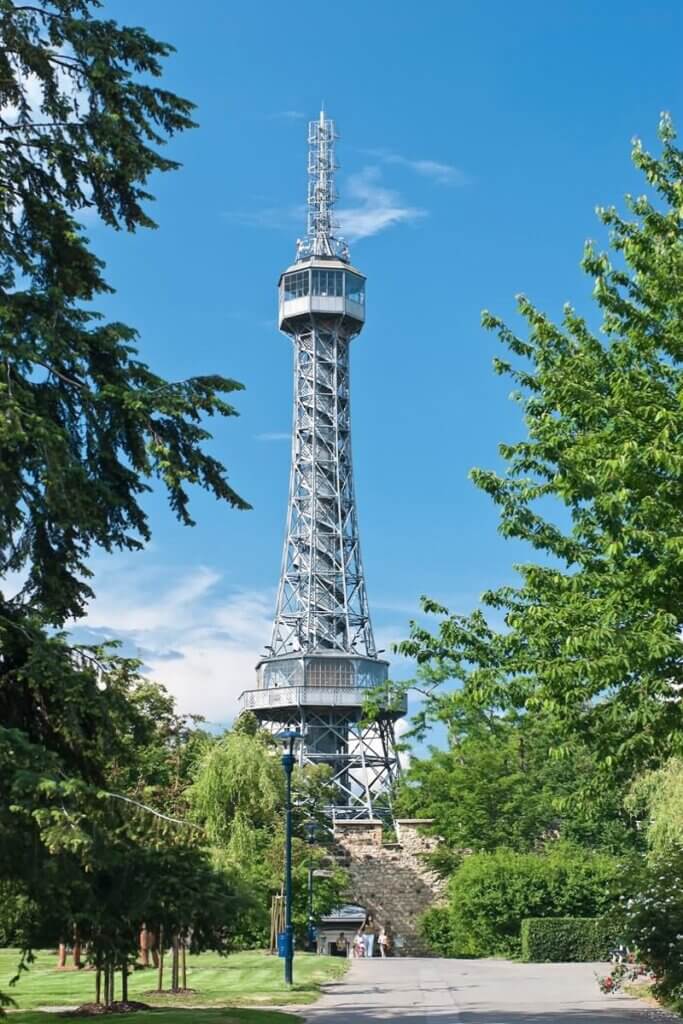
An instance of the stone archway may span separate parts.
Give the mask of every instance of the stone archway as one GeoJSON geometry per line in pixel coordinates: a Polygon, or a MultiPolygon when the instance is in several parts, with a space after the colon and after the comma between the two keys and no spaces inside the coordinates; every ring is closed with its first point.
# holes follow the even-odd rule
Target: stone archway
{"type": "Polygon", "coordinates": [[[384,926],[390,934],[393,956],[427,956],[434,955],[419,932],[419,918],[429,906],[444,898],[446,882],[426,864],[424,855],[434,851],[440,842],[436,837],[424,835],[423,830],[434,823],[431,819],[398,819],[395,823],[398,842],[383,843],[383,823],[379,820],[365,820],[335,821],[335,840],[345,855],[351,882],[351,896],[372,916],[378,926],[384,926]]]}

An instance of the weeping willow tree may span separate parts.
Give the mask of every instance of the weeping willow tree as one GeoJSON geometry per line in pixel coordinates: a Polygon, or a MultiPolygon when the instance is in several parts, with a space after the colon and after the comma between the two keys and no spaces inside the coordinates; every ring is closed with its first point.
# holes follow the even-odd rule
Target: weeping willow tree
{"type": "MultiPolygon", "coordinates": [[[[209,742],[197,765],[194,781],[187,794],[192,813],[212,845],[215,865],[239,880],[243,888],[243,909],[236,925],[236,944],[246,948],[265,946],[268,938],[271,896],[282,892],[284,848],[283,816],[284,806],[284,776],[278,750],[270,735],[239,720],[234,729],[220,738],[209,742]]],[[[325,830],[324,808],[330,801],[328,772],[307,766],[294,774],[293,907],[294,924],[300,935],[305,934],[308,916],[306,896],[309,864],[313,870],[325,868],[325,874],[316,879],[313,904],[314,916],[322,915],[341,902],[347,885],[345,872],[331,864],[324,844],[325,830]],[[317,842],[309,845],[304,838],[304,822],[317,822],[317,842]]]]}
{"type": "Polygon", "coordinates": [[[672,757],[660,768],[641,775],[633,785],[626,802],[627,808],[640,817],[644,818],[645,834],[650,854],[654,859],[666,855],[675,850],[683,850],[683,759],[679,757],[672,757]]]}
{"type": "Polygon", "coordinates": [[[280,818],[283,804],[283,774],[276,752],[268,735],[259,731],[254,735],[236,730],[226,734],[209,747],[199,763],[195,780],[188,794],[196,818],[202,822],[209,840],[226,860],[240,862],[244,857],[253,856],[264,840],[269,840],[280,818]]]}

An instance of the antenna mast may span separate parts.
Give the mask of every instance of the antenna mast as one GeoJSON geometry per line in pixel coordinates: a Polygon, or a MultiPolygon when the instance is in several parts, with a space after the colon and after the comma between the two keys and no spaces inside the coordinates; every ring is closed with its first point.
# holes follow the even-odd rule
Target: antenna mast
{"type": "Polygon", "coordinates": [[[335,161],[335,141],[337,137],[334,121],[325,117],[325,112],[321,110],[319,119],[309,122],[308,141],[308,192],[307,237],[297,241],[297,261],[309,258],[335,258],[349,262],[349,249],[345,240],[334,233],[339,226],[333,217],[333,208],[337,198],[334,174],[338,166],[335,161]]]}

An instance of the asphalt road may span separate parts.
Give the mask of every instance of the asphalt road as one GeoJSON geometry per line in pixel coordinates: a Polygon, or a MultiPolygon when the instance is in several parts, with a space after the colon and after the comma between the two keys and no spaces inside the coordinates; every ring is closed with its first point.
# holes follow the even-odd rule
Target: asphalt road
{"type": "Polygon", "coordinates": [[[598,989],[593,972],[607,973],[604,965],[577,964],[527,965],[497,960],[396,959],[353,960],[350,971],[342,981],[326,989],[326,994],[313,1006],[301,1011],[309,1024],[376,1024],[396,1021],[402,1024],[667,1024],[680,1019],[622,995],[603,996],[598,989]]]}

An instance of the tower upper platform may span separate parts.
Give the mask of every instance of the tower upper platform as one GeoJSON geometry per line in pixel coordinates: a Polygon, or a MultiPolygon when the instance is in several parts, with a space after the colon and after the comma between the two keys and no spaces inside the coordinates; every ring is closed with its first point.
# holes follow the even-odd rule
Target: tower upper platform
{"type": "Polygon", "coordinates": [[[334,257],[327,258],[311,257],[295,263],[282,273],[279,280],[279,314],[278,323],[281,330],[291,334],[295,333],[302,317],[314,315],[344,317],[350,320],[351,333],[357,333],[365,321],[365,275],[346,262],[334,257]]]}

